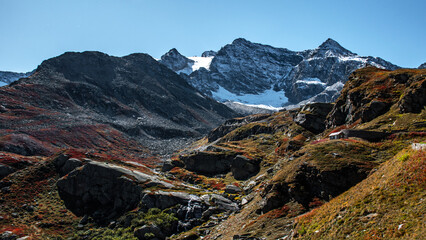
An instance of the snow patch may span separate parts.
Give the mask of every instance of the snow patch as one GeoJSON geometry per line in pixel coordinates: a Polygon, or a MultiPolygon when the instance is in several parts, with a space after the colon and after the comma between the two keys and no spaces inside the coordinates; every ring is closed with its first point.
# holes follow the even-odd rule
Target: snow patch
{"type": "Polygon", "coordinates": [[[215,57],[213,56],[209,56],[211,57],[188,57],[188,59],[195,61],[193,62],[189,62],[187,66],[184,68],[175,72],[178,74],[183,73],[187,75],[189,75],[193,72],[198,70],[201,68],[205,68],[206,70],[210,70],[210,66],[213,58],[215,57]]]}
{"type": "Polygon", "coordinates": [[[321,80],[317,78],[305,78],[307,79],[298,80],[297,79],[296,84],[299,83],[307,84],[309,85],[313,84],[326,85],[326,83],[321,82],[321,80]]]}
{"type": "Polygon", "coordinates": [[[8,85],[7,83],[3,82],[0,81],[0,87],[2,87],[8,85]]]}
{"type": "Polygon", "coordinates": [[[215,57],[213,56],[209,56],[211,57],[188,57],[188,59],[190,59],[194,61],[194,64],[190,67],[192,67],[192,71],[196,71],[203,67],[204,68],[208,70],[210,70],[210,66],[213,58],[215,57]]]}
{"type": "Polygon", "coordinates": [[[212,92],[212,97],[221,102],[228,101],[236,102],[249,105],[250,106],[269,109],[277,109],[283,106],[288,100],[285,96],[285,91],[274,91],[272,88],[261,93],[257,94],[248,94],[238,95],[231,92],[219,85],[218,91],[212,92]]]}

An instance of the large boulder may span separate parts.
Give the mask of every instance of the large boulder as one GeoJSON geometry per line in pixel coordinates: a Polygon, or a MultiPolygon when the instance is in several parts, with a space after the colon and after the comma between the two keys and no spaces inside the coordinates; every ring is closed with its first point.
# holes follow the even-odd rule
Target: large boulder
{"type": "Polygon", "coordinates": [[[258,160],[253,160],[241,155],[237,155],[233,160],[231,164],[231,170],[233,175],[236,180],[244,180],[249,178],[253,176],[258,173],[260,169],[259,162],[258,160]]]}
{"type": "Polygon", "coordinates": [[[308,104],[302,107],[303,108],[299,111],[294,119],[295,122],[306,129],[316,134],[320,133],[326,129],[325,123],[326,117],[333,107],[333,105],[329,103],[314,103],[312,104],[308,104]]]}
{"type": "Polygon", "coordinates": [[[235,179],[240,180],[244,180],[249,178],[255,175],[259,172],[260,167],[259,166],[260,161],[255,159],[250,159],[235,152],[231,151],[224,151],[220,152],[206,151],[205,152],[201,151],[202,152],[196,152],[186,155],[181,155],[180,158],[184,163],[186,169],[194,172],[208,176],[213,176],[219,174],[225,174],[229,172],[232,172],[235,179]]]}
{"type": "Polygon", "coordinates": [[[71,157],[65,154],[60,154],[60,155],[56,157],[53,161],[54,166],[55,164],[56,169],[60,176],[63,176],[69,173],[74,170],[74,169],[83,165],[82,161],[78,160],[80,159],[73,158],[69,158],[71,157]]]}
{"type": "Polygon", "coordinates": [[[141,199],[141,194],[144,188],[156,186],[163,187],[172,187],[171,184],[161,181],[156,177],[139,172],[130,170],[116,165],[98,162],[94,161],[90,161],[83,166],[75,169],[65,176],[58,180],[57,184],[59,195],[64,201],[68,209],[78,216],[88,215],[93,217],[96,221],[105,222],[117,217],[125,212],[135,208],[141,199]]]}
{"type": "Polygon", "coordinates": [[[189,202],[201,202],[201,200],[198,196],[190,194],[183,192],[178,192],[156,191],[144,191],[144,195],[142,198],[141,205],[143,209],[157,208],[162,210],[179,204],[184,205],[188,205],[189,202]]]}

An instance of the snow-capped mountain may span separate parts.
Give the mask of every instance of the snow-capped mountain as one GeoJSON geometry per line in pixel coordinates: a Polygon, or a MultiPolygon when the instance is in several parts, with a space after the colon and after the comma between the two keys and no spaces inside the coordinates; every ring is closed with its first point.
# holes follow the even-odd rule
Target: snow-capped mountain
{"type": "Polygon", "coordinates": [[[420,69],[426,69],[426,62],[422,64],[417,68],[420,69]]]}
{"type": "Polygon", "coordinates": [[[34,72],[21,73],[6,71],[0,71],[0,87],[3,86],[7,85],[21,78],[23,78],[27,77],[33,73],[34,72]]]}
{"type": "Polygon", "coordinates": [[[203,53],[201,57],[184,57],[175,48],[162,56],[161,62],[186,78],[188,82],[200,91],[220,101],[233,101],[258,105],[268,105],[274,107],[280,107],[286,105],[297,104],[301,102],[331,102],[337,98],[350,73],[359,68],[369,65],[393,70],[399,67],[380,58],[372,57],[363,57],[351,52],[332,39],[328,39],[317,48],[298,52],[255,43],[239,38],[220,49],[217,53],[210,51],[203,53]],[[173,61],[179,58],[179,64],[173,61]]]}

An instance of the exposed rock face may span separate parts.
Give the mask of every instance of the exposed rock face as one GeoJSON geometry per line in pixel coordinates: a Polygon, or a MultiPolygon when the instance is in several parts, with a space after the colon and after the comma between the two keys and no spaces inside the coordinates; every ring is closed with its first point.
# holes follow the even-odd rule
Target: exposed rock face
{"type": "Polygon", "coordinates": [[[400,113],[411,112],[418,113],[423,109],[426,103],[425,94],[426,70],[406,69],[391,71],[382,70],[372,67],[356,70],[350,77],[348,83],[342,91],[327,119],[327,127],[338,126],[344,124],[352,123],[360,119],[362,123],[369,121],[387,112],[393,104],[399,102],[400,113]]]}
{"type": "Polygon", "coordinates": [[[184,163],[187,170],[193,171],[199,174],[210,176],[232,172],[235,179],[240,180],[244,180],[258,173],[260,168],[259,165],[259,160],[255,160],[239,155],[235,152],[196,152],[186,155],[181,155],[180,158],[184,163]]]}
{"type": "Polygon", "coordinates": [[[53,162],[60,176],[63,176],[69,173],[78,167],[82,166],[84,164],[80,160],[75,158],[71,158],[63,153],[55,158],[53,162]]]}
{"type": "Polygon", "coordinates": [[[82,166],[72,171],[57,182],[58,191],[68,209],[78,216],[90,215],[96,220],[100,222],[106,222],[121,215],[125,212],[135,208],[141,199],[141,194],[144,187],[158,186],[171,187],[171,185],[161,181],[152,176],[142,173],[126,169],[112,164],[108,164],[91,161],[82,166]]]}
{"type": "Polygon", "coordinates": [[[0,163],[0,180],[12,173],[16,171],[15,169],[11,167],[0,163]]]}
{"type": "Polygon", "coordinates": [[[401,113],[419,113],[423,110],[425,105],[426,105],[426,81],[424,81],[425,77],[424,75],[423,77],[423,81],[418,83],[414,88],[407,88],[404,92],[402,97],[399,102],[399,108],[401,113]]]}
{"type": "Polygon", "coordinates": [[[178,71],[185,68],[191,63],[192,63],[193,65],[194,61],[187,58],[182,55],[174,48],[167,53],[162,56],[160,62],[165,65],[169,68],[174,71],[178,71]]]}
{"type": "Polygon", "coordinates": [[[187,206],[189,201],[201,203],[201,199],[198,196],[189,194],[184,192],[176,192],[156,191],[145,191],[142,200],[141,205],[144,209],[157,208],[162,210],[179,204],[187,206]]]}
{"type": "Polygon", "coordinates": [[[263,202],[261,204],[261,211],[265,213],[271,210],[281,206],[285,203],[294,200],[307,207],[312,200],[316,197],[327,201],[345,191],[357,183],[366,178],[370,169],[361,167],[363,166],[349,165],[335,170],[327,171],[322,171],[308,164],[300,165],[292,182],[273,185],[268,186],[263,202]]]}
{"type": "MultiPolygon", "coordinates": [[[[113,134],[107,134],[108,138],[94,139],[103,135],[87,131],[113,132],[118,130],[122,143],[126,137],[132,137],[144,146],[161,153],[169,153],[179,148],[190,138],[198,137],[214,128],[227,119],[236,116],[235,112],[211,99],[203,96],[175,73],[146,54],[134,54],[123,57],[114,57],[98,52],[85,52],[81,53],[69,52],[60,56],[44,61],[30,77],[18,81],[0,90],[1,113],[0,127],[26,134],[40,140],[42,137],[48,145],[53,141],[55,146],[82,148],[76,139],[85,139],[83,145],[90,143],[96,147],[112,139],[113,134]],[[17,118],[13,121],[8,121],[17,111],[22,118],[17,118]],[[166,142],[162,140],[176,138],[172,141],[166,142]],[[50,130],[41,132],[40,128],[50,130]],[[64,136],[79,135],[68,138],[64,136]]],[[[0,132],[0,137],[6,133],[0,132]]]]}
{"type": "Polygon", "coordinates": [[[313,104],[309,104],[304,106],[297,114],[294,120],[295,122],[303,127],[308,130],[316,134],[320,133],[325,130],[325,121],[328,114],[334,106],[328,103],[315,103],[313,104]]]}
{"type": "Polygon", "coordinates": [[[422,64],[417,68],[420,69],[426,69],[426,62],[422,64]]]}
{"type": "Polygon", "coordinates": [[[201,56],[204,57],[215,57],[217,54],[218,53],[212,50],[207,51],[203,52],[201,56]]]}
{"type": "MultiPolygon", "coordinates": [[[[348,76],[356,69],[369,65],[393,70],[399,67],[380,58],[370,57],[363,57],[351,52],[332,39],[328,39],[316,49],[297,52],[282,48],[278,48],[250,42],[240,37],[219,50],[216,55],[206,54],[202,56],[214,56],[209,69],[201,68],[189,74],[187,78],[188,82],[203,93],[212,96],[212,92],[217,92],[220,87],[236,95],[255,94],[261,93],[272,88],[277,91],[284,90],[289,103],[296,104],[304,100],[311,102],[319,101],[332,102],[337,98],[348,76]]],[[[175,70],[169,62],[173,69],[179,73],[182,69],[175,70]]],[[[222,101],[227,99],[217,99],[222,101]]]]}
{"type": "Polygon", "coordinates": [[[21,78],[24,78],[29,76],[35,71],[30,72],[22,73],[13,72],[5,71],[0,71],[0,87],[11,83],[21,78]]]}
{"type": "Polygon", "coordinates": [[[198,152],[187,155],[183,155],[179,157],[184,163],[186,169],[192,171],[196,172],[200,174],[212,176],[215,175],[230,172],[232,160],[236,157],[236,153],[230,152],[198,152]]]}
{"type": "Polygon", "coordinates": [[[219,209],[221,211],[219,212],[228,211],[232,212],[240,210],[237,204],[228,199],[216,194],[206,194],[208,195],[204,195],[200,198],[208,205],[211,205],[219,209]]]}

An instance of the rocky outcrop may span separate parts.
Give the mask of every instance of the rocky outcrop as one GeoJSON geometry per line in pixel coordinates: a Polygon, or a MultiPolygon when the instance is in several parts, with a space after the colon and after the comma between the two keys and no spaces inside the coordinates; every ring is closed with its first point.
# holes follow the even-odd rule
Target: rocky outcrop
{"type": "Polygon", "coordinates": [[[419,113],[423,110],[426,105],[426,76],[423,75],[423,79],[419,79],[417,84],[414,86],[406,89],[403,94],[398,104],[400,112],[401,113],[419,113]]]}
{"type": "Polygon", "coordinates": [[[295,122],[301,126],[315,134],[320,133],[324,131],[326,126],[325,123],[326,117],[333,107],[333,104],[323,103],[313,103],[315,104],[310,104],[303,106],[294,119],[295,122]]]}
{"type": "Polygon", "coordinates": [[[218,53],[212,50],[207,51],[203,52],[201,56],[204,57],[215,57],[217,54],[218,53]]]}
{"type": "Polygon", "coordinates": [[[201,174],[208,176],[212,176],[220,174],[225,174],[231,171],[235,179],[240,180],[244,180],[249,178],[255,175],[259,172],[260,166],[259,168],[260,161],[251,159],[233,152],[226,151],[224,152],[197,152],[186,155],[182,155],[178,158],[185,164],[185,169],[201,174]]]}
{"type": "Polygon", "coordinates": [[[422,64],[417,68],[420,69],[426,69],[426,62],[422,64]]]}
{"type": "Polygon", "coordinates": [[[189,59],[182,55],[174,48],[162,56],[160,62],[169,68],[174,71],[178,71],[185,68],[190,64],[193,64],[194,62],[193,60],[189,59]]]}
{"type": "Polygon", "coordinates": [[[0,162],[0,180],[12,173],[16,171],[17,170],[7,165],[1,164],[0,162]]]}
{"type": "Polygon", "coordinates": [[[182,205],[187,206],[189,202],[195,203],[196,202],[201,203],[201,199],[198,196],[189,194],[184,192],[159,191],[158,191],[144,191],[141,203],[141,208],[147,210],[151,208],[157,208],[162,210],[168,208],[172,207],[179,204],[182,205]]]}
{"type": "Polygon", "coordinates": [[[63,176],[69,173],[78,167],[82,166],[84,164],[78,159],[74,158],[70,158],[68,155],[64,154],[60,154],[60,155],[54,158],[53,163],[55,165],[56,169],[60,176],[63,176]]]}
{"type": "Polygon", "coordinates": [[[239,208],[237,204],[228,199],[217,194],[206,194],[201,197],[205,204],[209,205],[219,210],[219,212],[229,211],[230,212],[234,212],[239,210],[239,208]]]}
{"type": "MultiPolygon", "coordinates": [[[[88,215],[100,222],[107,222],[136,207],[142,197],[141,193],[144,188],[156,186],[163,187],[172,187],[170,183],[163,182],[153,176],[114,165],[94,161],[90,161],[84,165],[74,170],[58,180],[57,184],[59,195],[63,200],[68,209],[78,216],[88,215]]],[[[70,159],[67,159],[64,164],[65,166],[70,159]]]]}
{"type": "Polygon", "coordinates": [[[264,192],[264,197],[260,205],[259,211],[265,213],[271,210],[283,206],[286,202],[295,201],[303,205],[304,207],[309,208],[309,205],[315,198],[327,201],[345,191],[367,177],[370,169],[362,166],[354,165],[347,165],[335,170],[322,171],[316,167],[315,167],[305,163],[299,166],[292,180],[293,181],[269,185],[264,192]]]}
{"type": "Polygon", "coordinates": [[[351,75],[341,94],[327,118],[327,127],[332,127],[352,123],[358,120],[362,122],[367,122],[387,112],[393,104],[398,103],[401,113],[410,112],[420,112],[426,104],[425,96],[426,74],[425,70],[407,69],[403,69],[392,71],[383,70],[372,67],[368,67],[356,71],[351,75]]]}

